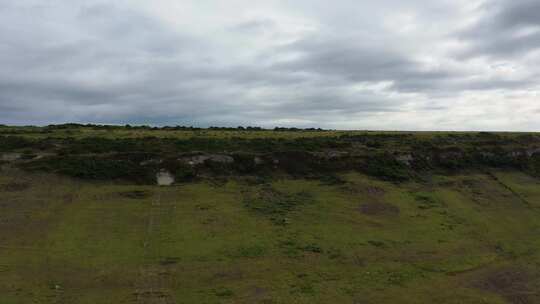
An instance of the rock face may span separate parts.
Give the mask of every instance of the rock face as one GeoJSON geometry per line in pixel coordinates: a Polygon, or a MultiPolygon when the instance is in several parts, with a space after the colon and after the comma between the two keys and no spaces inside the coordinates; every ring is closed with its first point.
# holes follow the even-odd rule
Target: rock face
{"type": "Polygon", "coordinates": [[[22,157],[20,153],[5,153],[0,155],[0,159],[1,161],[5,161],[9,162],[18,160],[22,157]]]}
{"type": "Polygon", "coordinates": [[[230,156],[226,155],[221,155],[218,154],[214,155],[210,155],[210,156],[209,160],[213,162],[220,163],[226,163],[226,164],[235,162],[234,161],[234,158],[230,156]]]}
{"type": "Polygon", "coordinates": [[[338,151],[330,151],[326,153],[326,158],[329,159],[337,159],[345,157],[346,157],[350,154],[348,152],[338,151]]]}
{"type": "Polygon", "coordinates": [[[438,154],[438,157],[441,159],[458,159],[463,157],[464,156],[464,152],[460,151],[445,151],[447,152],[442,152],[438,154]]]}
{"type": "Polygon", "coordinates": [[[535,155],[536,154],[540,154],[540,148],[535,148],[533,149],[528,149],[526,152],[529,157],[531,157],[535,155]]]}
{"type": "Polygon", "coordinates": [[[411,166],[411,164],[414,160],[413,156],[410,154],[404,154],[396,156],[396,160],[408,166],[411,166]]]}
{"type": "Polygon", "coordinates": [[[160,159],[152,159],[148,160],[140,162],[141,167],[142,166],[153,165],[158,165],[162,163],[163,161],[160,159]]]}
{"type": "Polygon", "coordinates": [[[183,162],[192,166],[202,165],[203,164],[208,161],[219,163],[229,164],[234,162],[234,158],[228,155],[218,154],[208,154],[204,155],[198,155],[187,157],[180,158],[179,160],[183,162]]]}
{"type": "Polygon", "coordinates": [[[173,184],[175,180],[171,173],[166,170],[162,169],[156,175],[156,181],[159,186],[169,186],[173,184]]]}
{"type": "Polygon", "coordinates": [[[516,150],[514,151],[512,151],[508,153],[508,156],[515,158],[520,157],[527,155],[528,154],[524,151],[516,150]]]}
{"type": "Polygon", "coordinates": [[[312,154],[321,159],[326,160],[335,160],[337,161],[342,158],[349,156],[349,152],[342,151],[338,151],[332,150],[334,151],[317,152],[313,152],[312,154]]]}

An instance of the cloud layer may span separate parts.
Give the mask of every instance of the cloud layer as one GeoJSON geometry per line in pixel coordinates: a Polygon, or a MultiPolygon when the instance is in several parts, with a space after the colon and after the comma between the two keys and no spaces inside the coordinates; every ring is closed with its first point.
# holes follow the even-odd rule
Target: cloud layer
{"type": "Polygon", "coordinates": [[[240,125],[317,127],[347,129],[466,130],[540,130],[540,7],[537,0],[505,0],[467,1],[463,0],[415,1],[382,0],[372,4],[349,0],[341,0],[332,4],[321,0],[216,1],[212,0],[182,1],[165,0],[147,1],[66,1],[0,0],[0,124],[41,124],[70,122],[119,123],[167,125],[240,125]]]}

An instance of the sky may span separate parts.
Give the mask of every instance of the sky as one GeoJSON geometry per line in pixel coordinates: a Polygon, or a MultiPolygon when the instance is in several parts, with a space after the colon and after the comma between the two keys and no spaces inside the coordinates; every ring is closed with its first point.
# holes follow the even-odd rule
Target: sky
{"type": "Polygon", "coordinates": [[[540,0],[383,0],[373,1],[351,0],[155,0],[151,1],[135,0],[96,1],[90,0],[0,0],[0,124],[37,125],[71,122],[87,123],[209,126],[318,127],[330,129],[540,131],[540,0]]]}

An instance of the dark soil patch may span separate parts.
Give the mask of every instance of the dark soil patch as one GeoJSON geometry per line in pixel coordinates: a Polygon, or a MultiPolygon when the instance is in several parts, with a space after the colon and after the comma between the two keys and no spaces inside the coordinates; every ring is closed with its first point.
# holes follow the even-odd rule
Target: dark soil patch
{"type": "Polygon", "coordinates": [[[273,303],[272,299],[271,299],[269,291],[265,288],[260,287],[256,286],[254,286],[248,289],[248,293],[247,300],[251,303],[273,303]]]}
{"type": "Polygon", "coordinates": [[[380,196],[384,195],[385,191],[385,190],[379,187],[373,186],[369,186],[366,188],[366,192],[371,195],[380,196]]]}
{"type": "Polygon", "coordinates": [[[535,279],[531,272],[525,269],[516,267],[508,267],[488,272],[473,281],[473,287],[489,292],[498,294],[510,303],[517,304],[524,304],[539,303],[540,297],[536,291],[532,288],[531,284],[535,279]]]}
{"type": "Polygon", "coordinates": [[[231,270],[226,270],[220,271],[216,273],[210,278],[210,282],[214,283],[221,282],[226,282],[243,280],[245,276],[243,271],[242,271],[238,269],[229,269],[231,270]]]}
{"type": "Polygon", "coordinates": [[[387,203],[375,202],[368,202],[370,203],[365,203],[360,206],[360,211],[362,214],[375,216],[384,215],[398,215],[400,211],[401,210],[397,207],[393,205],[387,203]]]}
{"type": "Polygon", "coordinates": [[[64,203],[72,203],[74,200],[74,195],[72,194],[66,194],[62,196],[62,199],[64,203]]]}
{"type": "Polygon", "coordinates": [[[18,192],[23,191],[29,188],[30,188],[30,184],[26,183],[16,182],[11,182],[7,184],[0,185],[0,191],[9,192],[18,192]]]}
{"type": "Polygon", "coordinates": [[[373,186],[359,185],[352,183],[346,183],[340,187],[341,191],[342,191],[348,194],[355,195],[366,195],[366,194],[372,197],[379,197],[384,195],[385,194],[385,190],[379,187],[373,186]]]}
{"type": "Polygon", "coordinates": [[[135,191],[130,191],[120,192],[119,195],[126,198],[133,199],[142,199],[147,198],[153,195],[154,194],[150,191],[142,190],[133,190],[135,191]]]}

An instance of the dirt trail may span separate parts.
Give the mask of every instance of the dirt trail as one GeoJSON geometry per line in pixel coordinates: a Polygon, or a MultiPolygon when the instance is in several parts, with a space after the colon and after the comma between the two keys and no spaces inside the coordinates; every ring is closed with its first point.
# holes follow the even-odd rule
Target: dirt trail
{"type": "Polygon", "coordinates": [[[515,197],[525,205],[532,208],[532,204],[523,197],[522,195],[515,191],[515,190],[505,183],[494,174],[491,172],[487,171],[484,173],[490,177],[490,178],[496,182],[502,187],[508,191],[515,197]]]}
{"type": "Polygon", "coordinates": [[[150,207],[146,229],[146,233],[143,245],[145,258],[145,262],[139,268],[139,273],[134,294],[137,303],[154,304],[175,304],[172,293],[167,287],[166,281],[168,269],[155,261],[155,257],[159,255],[159,248],[153,246],[156,238],[159,236],[159,228],[164,216],[170,213],[169,206],[161,204],[161,200],[162,192],[158,191],[150,207]]]}

